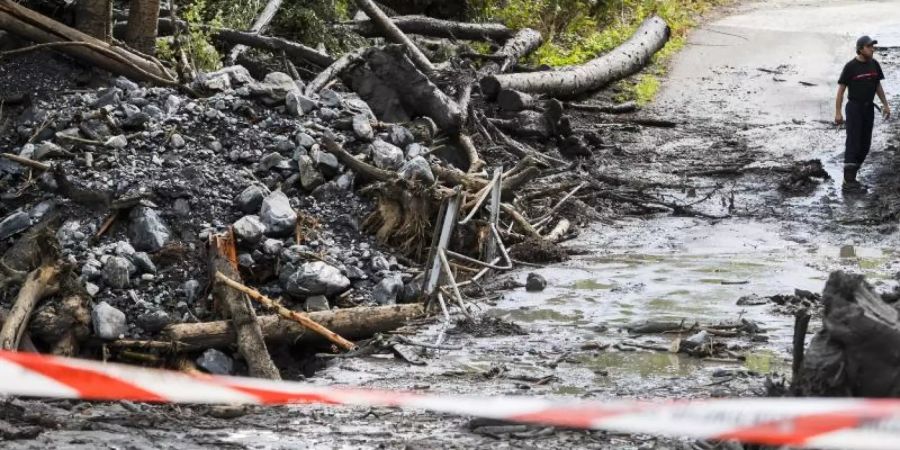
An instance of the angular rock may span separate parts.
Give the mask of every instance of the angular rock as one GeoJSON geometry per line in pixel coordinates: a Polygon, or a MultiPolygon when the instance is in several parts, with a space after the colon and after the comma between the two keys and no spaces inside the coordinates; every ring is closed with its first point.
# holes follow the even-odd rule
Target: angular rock
{"type": "Polygon", "coordinates": [[[389,130],[388,139],[394,145],[403,148],[413,143],[415,139],[412,133],[405,127],[398,125],[392,125],[389,130]]]}
{"type": "Polygon", "coordinates": [[[329,302],[326,296],[322,295],[315,295],[307,298],[304,302],[304,310],[308,312],[322,311],[326,311],[330,310],[329,302]]]}
{"type": "Polygon", "coordinates": [[[194,279],[190,279],[183,284],[181,288],[184,293],[186,299],[188,303],[194,302],[197,298],[200,292],[200,282],[194,279]]]}
{"type": "Polygon", "coordinates": [[[241,241],[253,244],[258,243],[262,238],[266,231],[266,227],[256,215],[249,215],[241,218],[233,224],[233,230],[236,237],[241,241]]]}
{"type": "Polygon", "coordinates": [[[235,199],[235,206],[241,211],[245,213],[251,213],[259,211],[260,208],[265,197],[265,190],[261,187],[257,185],[251,185],[242,191],[235,199]]]}
{"type": "Polygon", "coordinates": [[[324,176],[318,171],[315,163],[311,157],[304,154],[301,154],[298,158],[298,162],[300,178],[300,182],[303,188],[308,191],[311,191],[325,182],[324,176]]]}
{"type": "Polygon", "coordinates": [[[108,147],[117,149],[121,149],[125,148],[128,144],[127,138],[123,135],[116,135],[118,136],[113,136],[107,139],[103,144],[108,147]]]}
{"type": "Polygon", "coordinates": [[[368,116],[363,114],[358,114],[353,117],[352,122],[353,131],[358,138],[367,142],[374,140],[374,131],[368,116]]]}
{"type": "Polygon", "coordinates": [[[262,82],[249,84],[250,90],[253,95],[269,97],[273,99],[284,100],[286,96],[289,92],[298,92],[299,88],[293,79],[288,75],[282,72],[271,72],[266,75],[262,82]]]}
{"type": "Polygon", "coordinates": [[[99,92],[97,100],[94,103],[94,107],[99,108],[105,106],[117,106],[121,101],[122,90],[117,88],[109,88],[111,89],[106,89],[99,92]]]}
{"type": "Polygon", "coordinates": [[[110,305],[104,301],[93,307],[91,315],[94,334],[101,339],[112,340],[118,339],[127,333],[128,330],[125,313],[110,305]]]}
{"type": "Polygon", "coordinates": [[[1,221],[0,222],[0,240],[4,240],[31,227],[31,217],[27,212],[19,211],[8,216],[1,221]]]}
{"type": "Polygon", "coordinates": [[[42,160],[48,158],[58,157],[66,155],[66,152],[59,146],[52,142],[46,141],[41,143],[36,146],[32,157],[36,160],[42,160]]]}
{"type": "Polygon", "coordinates": [[[231,66],[225,67],[216,71],[205,74],[206,79],[223,78],[221,77],[227,78],[228,82],[231,87],[238,87],[255,82],[254,78],[246,68],[240,65],[233,65],[231,66]]]}
{"type": "Polygon", "coordinates": [[[167,312],[160,310],[155,310],[153,311],[145,312],[137,317],[136,322],[137,325],[144,330],[152,333],[160,331],[166,326],[172,323],[172,319],[167,312]]]}
{"type": "Polygon", "coordinates": [[[533,292],[537,291],[541,291],[545,289],[547,285],[546,279],[542,276],[536,273],[532,272],[527,275],[526,284],[526,290],[533,292]]]}
{"type": "Polygon", "coordinates": [[[135,266],[126,258],[118,256],[113,256],[108,258],[103,266],[103,279],[105,283],[111,287],[119,289],[126,288],[129,284],[131,274],[136,272],[135,266]]]}
{"type": "Polygon", "coordinates": [[[154,252],[160,250],[167,244],[171,237],[171,233],[165,223],[159,215],[153,208],[139,206],[132,209],[129,215],[130,220],[129,233],[129,238],[134,248],[140,251],[154,252]]]}
{"type": "Polygon", "coordinates": [[[350,287],[350,280],[342,274],[340,270],[322,261],[306,262],[288,277],[285,289],[289,294],[297,296],[305,296],[321,294],[329,296],[341,293],[350,287]]]}
{"type": "Polygon", "coordinates": [[[131,258],[139,273],[156,273],[157,269],[150,257],[146,252],[135,252],[131,258]]]}
{"type": "Polygon", "coordinates": [[[139,85],[125,77],[119,76],[113,80],[114,86],[125,91],[134,91],[139,89],[139,85]]]}
{"type": "Polygon", "coordinates": [[[210,373],[216,375],[229,375],[233,372],[234,366],[234,362],[230,357],[218,350],[214,349],[207,349],[201,356],[196,359],[197,366],[210,373]]]}
{"type": "Polygon", "coordinates": [[[135,250],[132,245],[125,241],[120,241],[115,244],[114,252],[116,255],[125,257],[131,259],[131,256],[135,254],[135,250]]]}
{"type": "Polygon", "coordinates": [[[398,295],[404,287],[401,277],[398,275],[391,275],[382,279],[375,287],[372,292],[372,298],[380,305],[385,305],[396,304],[398,295]]]}
{"type": "Polygon", "coordinates": [[[260,211],[259,216],[262,222],[266,226],[268,235],[277,236],[283,236],[293,233],[297,218],[296,213],[291,206],[288,198],[282,191],[278,190],[273,192],[263,200],[260,211]]]}
{"type": "Polygon", "coordinates": [[[183,148],[186,144],[185,140],[180,134],[176,133],[173,133],[170,139],[170,144],[171,144],[173,148],[183,148]]]}
{"type": "Polygon", "coordinates": [[[418,156],[404,163],[398,171],[398,175],[402,178],[412,181],[421,181],[430,184],[434,183],[435,179],[429,163],[422,156],[418,156]]]}
{"type": "Polygon", "coordinates": [[[304,149],[308,150],[313,147],[316,143],[315,139],[307,133],[303,132],[299,132],[301,133],[297,133],[296,138],[297,144],[304,149]]]}
{"type": "Polygon", "coordinates": [[[339,173],[340,165],[339,161],[335,155],[321,150],[315,145],[310,153],[310,156],[315,163],[317,168],[327,177],[334,177],[339,173]]]}
{"type": "Polygon", "coordinates": [[[266,239],[263,243],[262,247],[263,253],[271,255],[276,255],[281,252],[283,246],[283,242],[277,239],[266,239]]]}
{"type": "Polygon", "coordinates": [[[400,168],[404,161],[404,155],[401,149],[391,144],[377,138],[372,144],[372,155],[373,161],[376,167],[387,170],[396,170],[400,168]]]}

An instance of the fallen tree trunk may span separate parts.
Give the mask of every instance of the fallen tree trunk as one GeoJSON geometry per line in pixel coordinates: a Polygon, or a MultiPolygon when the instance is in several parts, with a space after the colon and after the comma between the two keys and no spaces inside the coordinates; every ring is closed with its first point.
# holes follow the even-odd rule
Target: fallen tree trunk
{"type": "Polygon", "coordinates": [[[404,111],[415,116],[426,116],[432,119],[438,127],[447,134],[454,135],[458,133],[461,119],[461,111],[458,104],[431,82],[425,74],[418,70],[406,53],[404,46],[389,45],[382,48],[371,48],[364,53],[369,70],[354,71],[348,84],[368,103],[381,120],[392,122],[408,121],[408,117],[397,116],[390,108],[395,108],[398,102],[404,111]],[[391,92],[387,93],[374,83],[390,88],[391,92]]]}
{"type": "Polygon", "coordinates": [[[54,46],[60,51],[114,73],[120,74],[136,80],[150,81],[165,85],[177,85],[174,75],[157,62],[145,58],[120,47],[114,46],[30,10],[9,0],[0,0],[0,28],[29,40],[54,46]]]}
{"type": "MultiPolygon", "coordinates": [[[[268,26],[282,4],[282,0],[269,0],[263,10],[252,25],[249,31],[250,33],[257,34],[262,33],[268,26]]],[[[230,51],[226,59],[226,65],[233,65],[241,53],[245,51],[247,47],[242,44],[238,44],[230,51]]]]}
{"type": "Polygon", "coordinates": [[[503,89],[512,89],[524,92],[545,94],[559,97],[575,95],[597,89],[611,82],[636,73],[649,62],[654,53],[661,49],[668,40],[670,31],[665,21],[656,15],[644,21],[632,37],[624,43],[608,53],[582,65],[559,71],[490,75],[481,79],[480,83],[483,94],[491,99],[503,89]]]}
{"type": "Polygon", "coordinates": [[[32,311],[39,301],[46,296],[56,293],[59,287],[58,280],[61,268],[55,264],[47,264],[29,273],[5,322],[0,330],[0,350],[17,350],[27,327],[32,311]]]}
{"type": "MultiPolygon", "coordinates": [[[[390,331],[403,325],[410,319],[423,315],[423,307],[419,303],[387,306],[350,308],[308,313],[309,318],[348,339],[360,339],[370,337],[376,333],[390,331]]],[[[176,324],[167,326],[163,331],[163,335],[168,339],[186,344],[190,348],[224,347],[233,343],[236,335],[232,323],[227,321],[176,324]]],[[[285,320],[277,315],[258,317],[261,328],[267,342],[283,344],[321,344],[329,342],[324,338],[296,322],[285,320]]]]}
{"type": "Polygon", "coordinates": [[[815,335],[804,353],[798,379],[793,381],[791,389],[796,395],[811,396],[900,397],[900,312],[897,305],[884,302],[865,281],[863,276],[836,271],[831,274],[823,292],[823,301],[825,305],[822,330],[815,335]]]}
{"type": "Polygon", "coordinates": [[[262,331],[255,312],[248,298],[243,294],[230,288],[213,276],[218,272],[223,273],[233,279],[240,279],[237,263],[237,257],[233,232],[229,229],[225,235],[210,235],[209,250],[209,270],[213,297],[216,304],[216,309],[223,317],[231,319],[232,325],[235,329],[237,347],[247,363],[250,375],[254,377],[281,380],[280,372],[273,362],[264,341],[262,331]]]}
{"type": "MultiPolygon", "coordinates": [[[[511,38],[516,34],[513,30],[500,23],[469,23],[444,20],[423,16],[415,15],[413,16],[399,16],[390,18],[391,22],[401,31],[405,33],[440,38],[470,40],[488,40],[502,42],[511,38]]],[[[372,20],[366,20],[344,24],[351,30],[365,37],[376,37],[381,36],[380,30],[372,20]]]]}
{"type": "MultiPolygon", "coordinates": [[[[205,30],[210,32],[211,37],[232,45],[245,45],[249,47],[266,50],[280,54],[282,52],[289,57],[306,61],[320,67],[327,67],[334,63],[335,59],[327,54],[302,44],[278,37],[269,36],[227,28],[220,28],[201,26],[205,30]]],[[[158,20],[159,35],[173,35],[176,25],[182,30],[187,30],[187,23],[181,20],[174,22],[170,19],[165,18],[158,20]]],[[[117,23],[114,29],[117,36],[124,32],[125,24],[117,23]]]]}
{"type": "Polygon", "coordinates": [[[373,23],[389,41],[399,44],[406,48],[410,58],[416,66],[419,69],[426,73],[430,73],[434,71],[434,67],[428,59],[422,52],[391,20],[372,0],[355,0],[355,2],[364,13],[370,18],[373,23]]]}
{"type": "Polygon", "coordinates": [[[490,60],[478,70],[478,77],[484,77],[490,75],[507,71],[509,67],[511,67],[521,58],[529,54],[540,46],[543,41],[542,36],[538,31],[528,28],[520,30],[495,53],[493,55],[494,59],[490,60]]]}

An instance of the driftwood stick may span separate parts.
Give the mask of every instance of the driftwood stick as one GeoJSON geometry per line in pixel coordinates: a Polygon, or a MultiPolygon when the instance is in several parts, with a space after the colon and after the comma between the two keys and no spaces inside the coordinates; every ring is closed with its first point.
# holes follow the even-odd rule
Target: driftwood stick
{"type": "Polygon", "coordinates": [[[811,317],[807,309],[801,309],[795,315],[795,321],[793,339],[792,383],[796,386],[802,385],[802,374],[805,346],[806,335],[811,317]]]}
{"type": "Polygon", "coordinates": [[[56,293],[59,288],[58,280],[61,268],[56,264],[48,264],[32,271],[27,277],[7,318],[0,330],[0,350],[17,350],[28,325],[32,311],[40,300],[46,296],[56,293]]]}
{"type": "Polygon", "coordinates": [[[12,154],[8,153],[2,153],[0,156],[6,159],[37,170],[46,171],[50,169],[51,165],[37,161],[12,154]]]}
{"type": "Polygon", "coordinates": [[[480,158],[476,148],[475,148],[474,144],[469,136],[465,134],[458,134],[457,140],[459,144],[465,152],[469,161],[469,167],[466,173],[478,173],[485,165],[485,161],[480,158]]]}
{"type": "Polygon", "coordinates": [[[363,61],[363,53],[366,49],[357,49],[346,54],[341,57],[316,76],[307,86],[305,91],[307,95],[316,93],[326,86],[330,81],[340,76],[346,70],[352,66],[363,61]]]}
{"type": "MultiPolygon", "coordinates": [[[[236,344],[241,354],[247,363],[250,375],[256,377],[279,380],[281,376],[270,356],[264,340],[263,335],[254,310],[247,297],[240,292],[229,288],[222,283],[217,277],[213,282],[212,293],[221,315],[232,320],[237,335],[236,344]]],[[[211,274],[222,274],[233,279],[240,280],[240,274],[238,270],[237,255],[233,231],[229,229],[224,235],[211,235],[209,241],[209,270],[211,274]]]]}
{"type": "Polygon", "coordinates": [[[357,173],[372,179],[380,181],[394,181],[399,178],[396,173],[381,169],[361,161],[347,152],[336,142],[332,136],[326,135],[323,140],[324,144],[324,149],[338,157],[345,165],[357,173]]]}
{"type": "Polygon", "coordinates": [[[546,240],[556,243],[567,233],[571,225],[569,220],[562,218],[557,224],[546,236],[546,240]]]}
{"type": "MultiPolygon", "coordinates": [[[[276,14],[282,3],[282,0],[269,0],[260,14],[256,19],[250,28],[249,32],[256,34],[262,33],[267,27],[276,14]]],[[[226,59],[226,65],[232,65],[237,59],[240,54],[245,51],[247,47],[241,44],[238,44],[230,51],[226,59]]]]}
{"type": "Polygon", "coordinates": [[[294,321],[315,332],[323,336],[327,339],[345,350],[352,350],[356,348],[356,345],[340,336],[316,322],[310,319],[307,315],[290,310],[286,308],[255,290],[235,281],[230,279],[220,272],[216,272],[215,278],[232,288],[245,294],[252,299],[259,302],[265,306],[276,311],[279,315],[286,319],[294,321]]]}
{"type": "Polygon", "coordinates": [[[392,42],[403,45],[408,51],[410,58],[419,69],[427,74],[432,73],[435,69],[432,64],[422,52],[391,20],[372,0],[354,0],[360,8],[372,21],[375,26],[384,34],[386,38],[392,42]]]}
{"type": "Polygon", "coordinates": [[[505,203],[501,203],[501,207],[526,234],[534,238],[543,239],[542,237],[522,214],[517,211],[513,206],[505,203]]]}
{"type": "MultiPolygon", "coordinates": [[[[309,313],[310,319],[342,335],[356,339],[367,338],[377,333],[393,330],[405,324],[408,320],[422,316],[424,310],[422,304],[403,304],[386,306],[349,308],[309,313]]],[[[233,344],[236,335],[232,321],[217,321],[215,322],[172,324],[163,329],[163,336],[167,339],[184,343],[191,349],[199,349],[211,347],[225,347],[233,344]]],[[[259,316],[259,322],[267,342],[277,344],[317,344],[328,341],[320,335],[293,321],[285,320],[277,315],[259,316]]]]}
{"type": "MultiPolygon", "coordinates": [[[[471,23],[457,22],[416,15],[410,16],[398,16],[390,18],[391,22],[404,32],[408,34],[451,39],[504,41],[513,37],[515,31],[500,23],[471,23]]],[[[364,20],[347,23],[342,25],[365,37],[379,37],[379,28],[370,20],[364,20]]]]}

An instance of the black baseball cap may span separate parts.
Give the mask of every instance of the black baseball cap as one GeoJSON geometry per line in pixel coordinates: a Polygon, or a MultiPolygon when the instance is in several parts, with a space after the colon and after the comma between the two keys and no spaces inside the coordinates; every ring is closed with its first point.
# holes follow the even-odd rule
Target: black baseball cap
{"type": "Polygon", "coordinates": [[[861,49],[866,46],[871,44],[872,45],[879,43],[878,42],[878,41],[873,39],[869,36],[868,35],[864,35],[857,39],[856,46],[857,50],[861,49]]]}

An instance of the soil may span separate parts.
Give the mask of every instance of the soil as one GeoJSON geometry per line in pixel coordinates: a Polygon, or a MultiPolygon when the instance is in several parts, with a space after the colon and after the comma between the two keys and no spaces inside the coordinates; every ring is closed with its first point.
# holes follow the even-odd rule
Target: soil
{"type": "MultiPolygon", "coordinates": [[[[478,302],[479,322],[442,323],[439,318],[414,328],[414,340],[462,347],[458,350],[412,350],[429,364],[415,367],[387,355],[329,360],[307,381],[323,385],[337,384],[453,394],[656,399],[767,395],[790,376],[793,313],[796,307],[817,308],[816,297],[832,269],[863,273],[880,293],[889,294],[897,288],[897,216],[900,212],[900,185],[896,177],[900,139],[892,124],[876,119],[874,149],[861,175],[872,191],[864,195],[843,195],[840,188],[843,132],[831,124],[835,80],[842,64],[851,58],[856,34],[875,35],[885,48],[876,55],[888,76],[884,88],[894,102],[900,92],[900,10],[888,2],[838,1],[794,2],[771,0],[738,4],[692,32],[687,48],[676,57],[658,98],[634,116],[677,120],[674,129],[604,123],[596,114],[571,112],[573,126],[586,141],[601,141],[591,159],[575,168],[619,188],[612,194],[579,198],[601,215],[567,244],[569,260],[544,267],[518,270],[491,280],[491,285],[523,285],[528,271],[542,275],[550,285],[539,293],[520,288],[478,302]],[[713,359],[651,350],[693,333],[631,335],[629,325],[645,321],[678,323],[686,328],[733,324],[754,331],[713,338],[722,358],[713,359]],[[738,300],[754,295],[765,301],[738,300]]],[[[306,406],[234,409],[11,399],[0,404],[0,434],[7,448],[94,448],[99,444],[119,448],[695,448],[692,440],[534,427],[507,429],[467,418],[414,411],[306,406]]],[[[223,213],[211,210],[209,221],[223,213]]],[[[352,239],[371,239],[361,232],[352,239]]],[[[810,333],[820,325],[814,318],[810,333]]]]}

